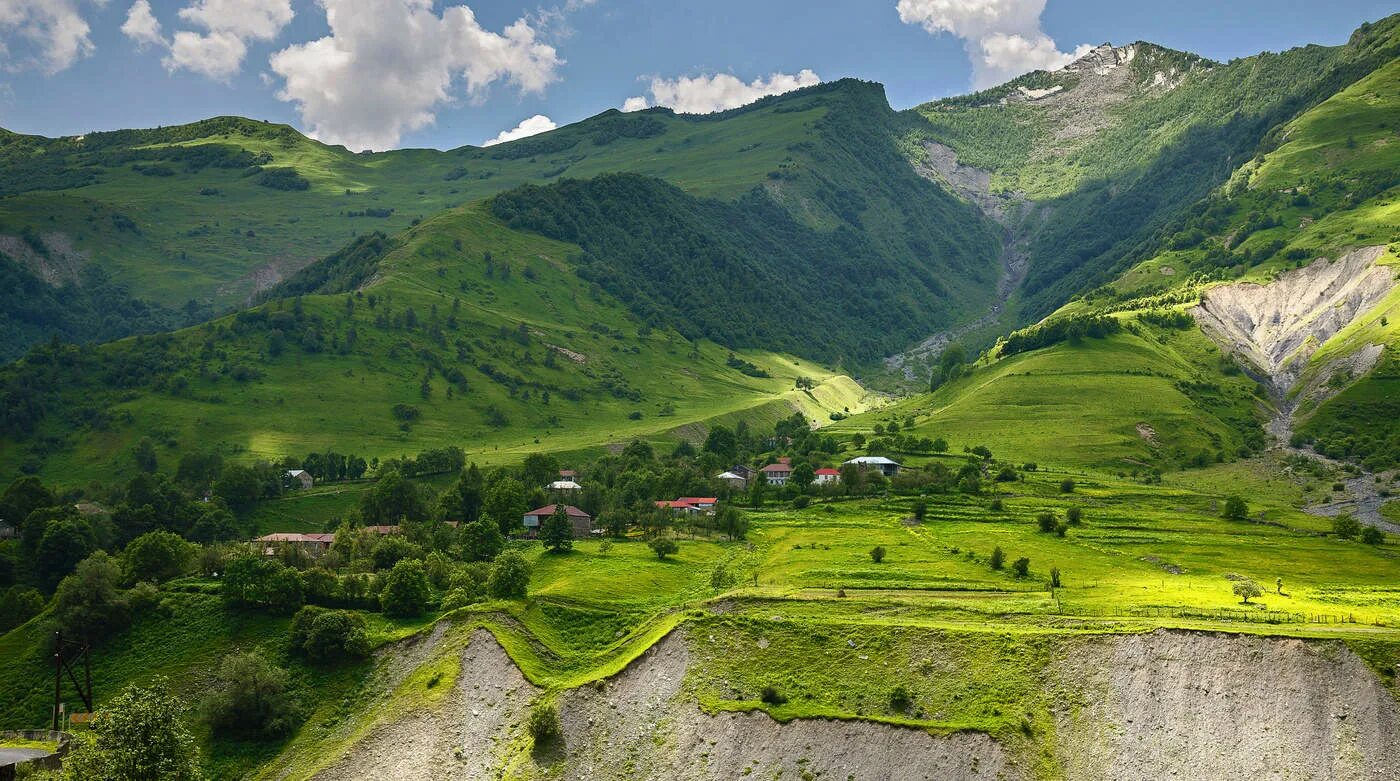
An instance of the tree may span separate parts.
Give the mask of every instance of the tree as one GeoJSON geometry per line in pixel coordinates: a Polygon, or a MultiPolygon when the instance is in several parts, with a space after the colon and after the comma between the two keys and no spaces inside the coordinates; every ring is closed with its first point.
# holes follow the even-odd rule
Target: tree
{"type": "Polygon", "coordinates": [[[918,499],[913,502],[912,509],[912,516],[916,523],[921,523],[926,519],[928,505],[926,501],[922,499],[918,499]]]}
{"type": "Polygon", "coordinates": [[[1225,519],[1240,521],[1247,519],[1249,510],[1246,501],[1241,497],[1237,495],[1231,495],[1225,501],[1222,515],[1225,519]]]}
{"type": "Polygon", "coordinates": [[[425,520],[429,518],[429,510],[417,485],[405,477],[398,470],[390,470],[379,478],[371,489],[365,493],[360,502],[361,516],[366,524],[395,524],[401,519],[416,520],[425,520]]]}
{"type": "Polygon", "coordinates": [[[1065,478],[1060,485],[1060,493],[1073,493],[1076,488],[1076,484],[1074,480],[1070,478],[1065,478]]]}
{"type": "Polygon", "coordinates": [[[990,567],[994,570],[1000,570],[1003,568],[1005,561],[1005,554],[999,546],[995,546],[990,558],[990,567]]]}
{"type": "Polygon", "coordinates": [[[41,593],[32,588],[16,585],[0,591],[0,634],[4,634],[15,627],[20,625],[42,612],[45,602],[41,593]]]}
{"type": "Polygon", "coordinates": [[[1367,526],[1361,531],[1360,538],[1362,542],[1371,545],[1380,545],[1384,543],[1386,538],[1384,532],[1380,529],[1375,527],[1367,526]]]}
{"type": "Polygon", "coordinates": [[[204,545],[243,538],[245,534],[234,515],[218,503],[211,502],[206,505],[192,526],[188,534],[190,540],[204,545]]]}
{"type": "Polygon", "coordinates": [[[153,531],[140,536],[127,545],[121,557],[127,583],[132,583],[144,581],[158,584],[186,574],[193,563],[198,547],[173,533],[165,531],[153,531]]]}
{"type": "Polygon", "coordinates": [[[412,558],[421,558],[422,552],[420,548],[399,535],[383,535],[375,545],[371,556],[375,570],[384,570],[393,568],[401,560],[412,558]]]}
{"type": "Polygon", "coordinates": [[[305,654],[311,661],[329,661],[344,658],[362,658],[369,655],[370,647],[365,620],[359,614],[344,610],[327,610],[308,606],[302,608],[294,618],[291,634],[291,642],[293,649],[305,654]]]}
{"type": "Polygon", "coordinates": [[[530,577],[530,568],[528,563],[518,551],[506,550],[496,558],[488,580],[488,590],[492,597],[500,599],[525,598],[530,577]]]}
{"type": "Polygon", "coordinates": [[[708,433],[702,448],[704,452],[713,453],[725,462],[733,461],[736,457],[738,452],[738,440],[736,434],[730,429],[724,426],[715,426],[708,433]]]}
{"type": "Polygon", "coordinates": [[[521,471],[525,484],[537,487],[545,485],[557,478],[560,467],[559,461],[552,455],[537,453],[531,453],[526,456],[522,462],[521,471]]]}
{"type": "Polygon", "coordinates": [[[58,500],[50,490],[44,486],[39,477],[27,476],[13,481],[0,496],[0,520],[17,527],[25,521],[34,510],[58,505],[58,500]]]}
{"type": "Polygon", "coordinates": [[[668,555],[672,555],[678,552],[679,548],[675,540],[669,537],[656,537],[648,543],[649,546],[657,556],[658,559],[664,561],[668,555]]]}
{"type": "Polygon", "coordinates": [[[1082,509],[1077,506],[1071,506],[1066,511],[1066,519],[1069,524],[1074,525],[1080,525],[1082,521],[1082,509]]]}
{"type": "Polygon", "coordinates": [[[157,470],[158,462],[154,442],[148,437],[143,437],[133,449],[133,459],[138,470],[153,475],[157,470]]]}
{"type": "Polygon", "coordinates": [[[214,679],[212,692],[206,697],[202,705],[203,715],[214,729],[240,736],[259,738],[274,738],[289,733],[297,724],[297,707],[288,690],[288,674],[255,651],[231,654],[224,658],[214,679]]]}
{"type": "Polygon", "coordinates": [[[1039,513],[1037,517],[1037,522],[1039,530],[1046,533],[1055,531],[1057,523],[1056,519],[1053,513],[1047,511],[1039,513]]]}
{"type": "Polygon", "coordinates": [[[56,626],[69,638],[81,638],[96,642],[125,627],[129,619],[128,606],[118,588],[122,573],[115,561],[103,551],[98,551],[80,563],[74,572],[60,583],[53,599],[53,613],[56,626]]]}
{"type": "Polygon", "coordinates": [[[1028,576],[1030,559],[1023,557],[1017,559],[1012,565],[1013,571],[1018,578],[1023,578],[1028,576]]]}
{"type": "Polygon", "coordinates": [[[793,468],[790,479],[799,489],[804,491],[815,479],[815,469],[809,464],[804,462],[799,464],[793,468]]]}
{"type": "Polygon", "coordinates": [[[753,475],[750,482],[750,488],[748,502],[751,507],[757,508],[762,506],[769,486],[768,485],[766,476],[761,472],[753,475]]]}
{"type": "Polygon", "coordinates": [[[870,556],[873,562],[877,564],[881,563],[884,559],[886,555],[886,549],[882,546],[875,546],[869,553],[870,556]]]}
{"type": "Polygon", "coordinates": [[[256,471],[250,467],[235,464],[226,466],[218,479],[212,486],[212,493],[224,500],[228,507],[236,513],[243,514],[250,511],[263,494],[262,484],[256,471]]]}
{"type": "Polygon", "coordinates": [[[395,617],[412,617],[422,615],[427,608],[431,597],[429,582],[422,562],[416,560],[407,559],[397,562],[385,578],[384,585],[380,595],[381,608],[386,616],[395,617]]]}
{"type": "Polygon", "coordinates": [[[476,464],[472,463],[462,472],[457,481],[439,497],[438,509],[440,517],[445,520],[457,520],[468,524],[480,520],[484,498],[484,479],[476,464]]]}
{"type": "Polygon", "coordinates": [[[90,525],[83,519],[68,517],[47,525],[36,551],[35,565],[41,584],[51,589],[62,579],[74,570],[78,563],[88,557],[97,547],[90,525]]]}
{"type": "Polygon", "coordinates": [[[1333,532],[1339,538],[1345,540],[1355,540],[1361,533],[1362,525],[1350,513],[1344,513],[1334,518],[1333,525],[1333,532]]]}
{"type": "Polygon", "coordinates": [[[496,524],[484,519],[461,526],[461,540],[463,556],[469,561],[491,561],[504,549],[505,539],[496,524]]]}
{"type": "Polygon", "coordinates": [[[519,481],[509,477],[501,477],[488,487],[483,510],[488,516],[495,520],[502,534],[508,537],[520,528],[526,508],[524,487],[519,481]]]}
{"type": "Polygon", "coordinates": [[[102,779],[106,781],[197,781],[202,778],[199,752],[193,736],[186,725],[180,703],[171,695],[165,678],[156,675],[147,686],[130,685],[102,708],[93,720],[90,732],[78,740],[63,762],[63,777],[71,781],[102,779]]]}
{"type": "Polygon", "coordinates": [[[716,525],[720,532],[724,534],[732,540],[742,540],[747,534],[749,523],[748,517],[736,508],[729,505],[721,505],[716,512],[716,525]]]}
{"type": "Polygon", "coordinates": [[[1253,581],[1247,578],[1241,578],[1235,581],[1232,590],[1235,595],[1241,597],[1242,604],[1250,604],[1249,599],[1262,596],[1262,589],[1253,581]]]}
{"type": "Polygon", "coordinates": [[[552,552],[560,553],[572,549],[573,535],[573,529],[568,517],[565,505],[557,503],[553,512],[542,522],[540,530],[540,538],[546,548],[552,552]]]}

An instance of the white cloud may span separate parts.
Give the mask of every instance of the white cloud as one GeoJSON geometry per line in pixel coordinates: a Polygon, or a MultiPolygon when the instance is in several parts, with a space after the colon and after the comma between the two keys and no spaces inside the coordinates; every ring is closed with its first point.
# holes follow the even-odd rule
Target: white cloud
{"type": "MultiPolygon", "coordinates": [[[[79,9],[79,0],[0,0],[0,58],[7,70],[14,71],[37,68],[51,75],[72,66],[78,59],[91,55],[95,48],[89,36],[90,28],[79,9]],[[10,57],[11,43],[17,37],[25,43],[24,49],[33,51],[15,60],[10,57]]],[[[99,5],[105,0],[92,0],[99,5]]]]}
{"type": "Polygon", "coordinates": [[[898,0],[897,8],[901,21],[907,24],[918,24],[931,34],[949,33],[963,39],[973,70],[973,86],[978,89],[988,88],[1035,69],[1051,70],[1064,66],[1090,48],[1082,45],[1072,53],[1061,52],[1051,37],[1042,32],[1040,18],[1047,0],[898,0]]]}
{"type": "Polygon", "coordinates": [[[141,48],[158,45],[169,51],[162,61],[168,71],[188,70],[216,80],[227,80],[239,72],[246,57],[249,42],[273,40],[294,17],[290,0],[194,0],[177,13],[181,20],[205,31],[179,30],[168,41],[162,36],[160,22],[154,17],[148,0],[136,0],[129,10],[121,31],[141,48]]]}
{"type": "Polygon", "coordinates": [[[139,48],[156,45],[165,45],[159,21],[155,18],[148,0],[137,0],[128,10],[127,17],[120,29],[122,33],[135,42],[139,48]]]}
{"type": "MultiPolygon", "coordinates": [[[[804,69],[796,74],[773,73],[767,79],[757,78],[747,84],[731,74],[702,75],[695,77],[682,77],[670,80],[653,78],[649,86],[653,105],[668,107],[679,113],[703,114],[721,111],[745,105],[766,96],[779,94],[820,83],[821,79],[811,69],[804,69]]],[[[639,110],[648,106],[646,97],[631,97],[624,104],[623,111],[639,110]]]]}
{"type": "Polygon", "coordinates": [[[497,136],[484,142],[483,146],[491,146],[546,132],[555,129],[557,126],[555,122],[545,115],[535,115],[524,120],[514,128],[500,132],[497,136]]]}
{"type": "Polygon", "coordinates": [[[553,47],[538,41],[536,30],[522,18],[498,33],[483,29],[468,5],[446,7],[440,16],[434,13],[432,0],[318,0],[325,10],[331,35],[275,52],[270,61],[271,70],[285,81],[278,98],[296,104],[310,135],[355,149],[382,149],[397,146],[402,134],[432,124],[437,108],[454,100],[453,87],[460,79],[472,100],[481,101],[492,84],[503,80],[523,92],[539,92],[556,79],[561,61],[553,47]]]}

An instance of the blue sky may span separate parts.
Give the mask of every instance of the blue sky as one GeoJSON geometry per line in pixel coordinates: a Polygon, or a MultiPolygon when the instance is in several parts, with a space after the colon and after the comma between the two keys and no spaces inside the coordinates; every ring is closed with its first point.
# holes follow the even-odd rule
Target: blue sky
{"type": "Polygon", "coordinates": [[[1153,4],[1102,0],[712,0],[691,3],[636,0],[544,0],[544,4],[471,0],[0,0],[0,126],[22,132],[56,135],[186,122],[222,113],[288,122],[321,138],[359,148],[479,144],[530,119],[517,135],[571,122],[628,102],[697,111],[715,110],[815,80],[853,76],[885,83],[891,102],[900,108],[989,84],[1033,67],[1051,67],[1070,58],[1081,44],[1148,40],[1221,60],[1308,43],[1340,44],[1357,25],[1398,11],[1396,3],[1371,0],[1178,0],[1153,4]]]}

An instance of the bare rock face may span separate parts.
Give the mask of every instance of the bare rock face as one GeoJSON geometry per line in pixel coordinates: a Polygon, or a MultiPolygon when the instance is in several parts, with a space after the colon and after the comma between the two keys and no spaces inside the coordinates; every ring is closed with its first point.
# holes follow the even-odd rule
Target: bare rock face
{"type": "Polygon", "coordinates": [[[1060,679],[1074,683],[1056,716],[1058,751],[1068,781],[1158,781],[1171,778],[1312,781],[1377,781],[1400,778],[1400,757],[1392,750],[1400,733],[1400,706],[1362,660],[1340,643],[1309,643],[1301,640],[1160,630],[1150,634],[1096,639],[1057,666],[1060,679]]]}
{"type": "Polygon", "coordinates": [[[1383,247],[1368,247],[1349,253],[1334,261],[1319,260],[1305,267],[1287,272],[1270,284],[1240,283],[1211,288],[1192,311],[1203,330],[1222,346],[1249,364],[1259,375],[1270,381],[1278,395],[1283,396],[1296,382],[1315,351],[1335,335],[1382,301],[1395,285],[1394,270],[1374,264],[1383,252],[1383,247]]]}

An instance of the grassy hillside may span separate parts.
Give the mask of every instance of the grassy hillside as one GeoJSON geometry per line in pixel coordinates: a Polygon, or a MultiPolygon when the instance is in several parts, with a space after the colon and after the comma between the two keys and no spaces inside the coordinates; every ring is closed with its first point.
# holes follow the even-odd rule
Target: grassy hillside
{"type": "MultiPolygon", "coordinates": [[[[154,306],[216,311],[247,303],[258,293],[367,232],[393,234],[434,214],[520,185],[625,171],[661,178],[694,195],[731,201],[760,187],[799,223],[824,232],[846,225],[885,255],[938,261],[938,270],[955,269],[974,306],[979,287],[967,283],[993,275],[994,236],[975,214],[909,170],[896,146],[894,127],[903,122],[889,109],[880,86],[845,79],[768,99],[721,114],[682,117],[662,108],[626,115],[614,110],[543,135],[493,147],[355,154],[310,140],[288,127],[227,116],[171,128],[109,132],[57,139],[15,135],[0,136],[0,252],[50,283],[81,280],[81,268],[95,266],[154,306]],[[940,240],[944,232],[969,241],[940,240]]],[[[67,337],[82,330],[55,320],[31,324],[39,339],[54,330],[67,337]]],[[[167,321],[137,321],[128,332],[155,330],[167,321]]],[[[5,298],[0,310],[23,310],[5,298]]]]}
{"type": "Polygon", "coordinates": [[[129,450],[142,436],[156,439],[163,464],[172,465],[181,453],[213,450],[239,461],[332,449],[385,458],[453,444],[479,462],[513,461],[534,451],[569,451],[655,435],[720,416],[762,411],[768,405],[811,412],[818,420],[846,406],[855,412],[871,401],[849,385],[818,365],[768,352],[745,351],[741,358],[708,341],[688,341],[672,330],[640,324],[611,294],[579,285],[572,261],[579,248],[507,229],[478,206],[433,217],[396,240],[368,238],[352,255],[373,281],[361,291],[281,299],[193,328],[154,337],[137,337],[97,348],[45,348],[4,370],[5,441],[0,472],[38,471],[69,486],[130,472],[129,450]],[[800,375],[819,387],[810,392],[795,389],[800,375]]]}

